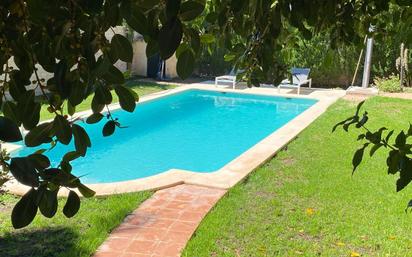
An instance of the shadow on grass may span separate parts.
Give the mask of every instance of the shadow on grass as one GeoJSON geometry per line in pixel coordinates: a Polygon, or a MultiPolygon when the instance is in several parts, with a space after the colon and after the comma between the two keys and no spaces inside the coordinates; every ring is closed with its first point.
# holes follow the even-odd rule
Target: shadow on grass
{"type": "Polygon", "coordinates": [[[0,237],[0,256],[5,257],[36,257],[40,256],[45,257],[70,256],[70,253],[82,252],[82,251],[76,243],[79,235],[69,228],[63,227],[56,227],[58,228],[39,229],[23,230],[5,234],[3,237],[0,237]]]}
{"type": "Polygon", "coordinates": [[[134,80],[130,80],[125,83],[126,86],[131,88],[135,87],[146,88],[155,88],[163,90],[169,89],[170,86],[166,84],[162,84],[154,82],[145,82],[134,80]]]}

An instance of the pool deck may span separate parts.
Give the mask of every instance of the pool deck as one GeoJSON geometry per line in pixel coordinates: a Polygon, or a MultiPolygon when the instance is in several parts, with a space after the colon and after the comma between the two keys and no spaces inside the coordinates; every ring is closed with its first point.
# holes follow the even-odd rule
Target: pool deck
{"type": "MultiPolygon", "coordinates": [[[[171,169],[165,172],[149,177],[121,182],[93,184],[88,184],[96,193],[96,195],[105,195],[150,190],[156,190],[171,187],[182,184],[187,184],[219,189],[229,189],[243,179],[250,173],[276,154],[281,149],[327,109],[333,103],[345,95],[345,90],[332,90],[312,89],[302,88],[300,95],[293,94],[294,89],[282,89],[279,94],[277,89],[272,87],[250,88],[243,86],[235,90],[221,87],[217,88],[209,83],[199,83],[182,85],[174,89],[167,90],[144,96],[140,100],[141,103],[172,94],[191,89],[198,89],[249,94],[254,94],[300,98],[318,99],[318,102],[283,126],[262,140],[245,152],[217,171],[209,173],[200,173],[178,169],[171,169]]],[[[14,181],[11,181],[6,184],[6,188],[12,193],[19,194],[25,194],[29,188],[14,181]]],[[[75,114],[76,117],[86,117],[91,114],[91,110],[75,114]]],[[[114,109],[120,108],[119,104],[112,104],[109,108],[114,109]]],[[[58,193],[61,195],[67,195],[67,190],[63,189],[58,193]]],[[[11,150],[16,145],[4,145],[7,149],[11,150]]]]}

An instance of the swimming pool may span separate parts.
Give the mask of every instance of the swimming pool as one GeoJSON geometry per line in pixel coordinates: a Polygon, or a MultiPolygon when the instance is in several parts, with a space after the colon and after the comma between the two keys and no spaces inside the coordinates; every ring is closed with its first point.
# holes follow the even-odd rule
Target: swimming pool
{"type": "MultiPolygon", "coordinates": [[[[89,149],[85,158],[80,158],[72,162],[74,175],[82,176],[82,181],[86,183],[99,183],[124,181],[147,177],[164,172],[173,168],[203,173],[213,172],[221,168],[263,139],[284,125],[317,102],[317,100],[301,98],[289,98],[272,96],[190,89],[138,104],[134,113],[128,113],[120,110],[116,110],[112,112],[126,128],[116,130],[115,134],[109,137],[103,137],[101,132],[105,121],[92,125],[78,123],[88,131],[93,147],[89,149]]],[[[65,153],[74,149],[73,143],[66,146],[59,144],[52,150],[46,153],[55,166],[65,153]]],[[[25,147],[15,152],[13,156],[27,155],[39,148],[29,148],[25,147]]]]}

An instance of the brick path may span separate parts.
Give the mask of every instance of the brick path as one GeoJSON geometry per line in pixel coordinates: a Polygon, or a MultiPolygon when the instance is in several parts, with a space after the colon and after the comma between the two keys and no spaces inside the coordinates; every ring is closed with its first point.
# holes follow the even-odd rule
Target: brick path
{"type": "Polygon", "coordinates": [[[188,241],[205,215],[224,194],[226,190],[215,189],[185,184],[157,191],[154,195],[143,203],[131,214],[127,217],[121,225],[112,232],[108,238],[99,248],[94,257],[173,257],[178,257],[188,241]]]}

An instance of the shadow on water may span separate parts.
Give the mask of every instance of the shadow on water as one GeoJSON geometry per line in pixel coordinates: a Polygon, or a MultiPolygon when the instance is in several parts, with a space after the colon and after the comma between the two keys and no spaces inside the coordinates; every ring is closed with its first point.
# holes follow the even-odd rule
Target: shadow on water
{"type": "Polygon", "coordinates": [[[75,245],[79,235],[69,228],[63,227],[58,227],[56,228],[23,230],[5,234],[4,236],[0,237],[0,257],[44,257],[71,256],[70,253],[82,252],[81,249],[76,249],[80,246],[75,245]]]}

